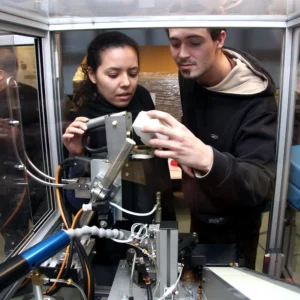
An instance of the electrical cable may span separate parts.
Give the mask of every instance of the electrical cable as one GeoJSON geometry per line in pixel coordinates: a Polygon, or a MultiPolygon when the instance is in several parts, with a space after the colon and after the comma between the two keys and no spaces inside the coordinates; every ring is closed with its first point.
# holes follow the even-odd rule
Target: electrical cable
{"type": "Polygon", "coordinates": [[[135,266],[137,254],[135,250],[132,264],[131,274],[130,281],[129,293],[129,297],[133,297],[133,278],[135,266]]]}
{"type": "MultiPolygon", "coordinates": [[[[56,187],[56,196],[59,210],[65,226],[68,230],[70,226],[70,221],[66,215],[65,216],[65,211],[66,211],[61,200],[61,194],[60,190],[56,187]]],[[[80,246],[78,245],[78,240],[77,242],[75,237],[74,242],[75,246],[77,249],[79,258],[82,265],[82,270],[84,275],[87,275],[83,278],[88,278],[83,258],[80,251],[78,249],[80,246]]],[[[65,257],[62,264],[58,275],[57,278],[58,279],[60,278],[65,267],[67,257],[68,257],[70,249],[69,245],[66,250],[65,257]]],[[[59,165],[56,172],[56,182],[57,184],[60,180],[62,176],[62,169],[61,165],[59,165]]],[[[78,219],[82,212],[82,210],[80,210],[75,217],[73,222],[72,227],[75,226],[76,223],[78,219]]],[[[56,283],[55,283],[43,294],[48,294],[53,290],[56,285],[56,283]]],[[[85,288],[87,291],[87,288],[88,284],[85,284],[85,288]]],[[[80,242],[79,243],[81,245],[80,242]]]]}
{"type": "Polygon", "coordinates": [[[153,300],[153,297],[152,290],[151,286],[149,286],[150,299],[153,300]]]}
{"type": "Polygon", "coordinates": [[[44,281],[49,282],[58,283],[62,283],[70,285],[72,285],[77,288],[80,292],[84,300],[87,300],[87,298],[82,288],[77,284],[70,279],[66,280],[60,279],[56,279],[44,278],[44,281]]]}
{"type": "Polygon", "coordinates": [[[127,210],[112,202],[110,202],[110,205],[113,206],[118,209],[121,210],[121,211],[131,215],[138,216],[148,216],[153,214],[156,210],[158,205],[156,204],[152,210],[150,212],[146,213],[138,213],[127,210]]]}
{"type": "Polygon", "coordinates": [[[146,286],[147,296],[147,300],[151,300],[149,288],[151,286],[147,285],[146,286]]]}
{"type": "Polygon", "coordinates": [[[151,286],[150,284],[146,284],[147,292],[147,299],[149,300],[153,300],[153,296],[151,286]]]}
{"type": "MultiPolygon", "coordinates": [[[[26,150],[25,152],[25,156],[26,160],[33,169],[39,174],[50,180],[55,181],[55,177],[52,177],[43,172],[38,168],[34,165],[34,164],[30,159],[28,156],[26,150]]],[[[73,179],[72,179],[62,179],[62,182],[68,183],[72,183],[77,181],[73,179]]]]}
{"type": "Polygon", "coordinates": [[[179,282],[180,279],[183,271],[183,265],[180,272],[180,273],[175,283],[168,288],[166,290],[164,294],[159,298],[156,300],[163,300],[172,293],[173,293],[174,290],[179,282]]]}
{"type": "MultiPolygon", "coordinates": [[[[77,250],[79,259],[82,266],[83,278],[87,278],[87,282],[84,282],[84,291],[87,291],[88,297],[88,299],[94,299],[94,285],[93,278],[91,275],[91,267],[89,262],[85,251],[79,240],[76,238],[74,238],[74,243],[77,250]]],[[[61,198],[61,193],[60,189],[56,188],[56,191],[58,206],[65,225],[68,230],[71,224],[66,215],[66,210],[62,202],[61,198]]],[[[72,157],[65,159],[58,167],[56,173],[56,184],[57,182],[58,184],[62,177],[62,166],[67,164],[69,163],[73,163],[77,160],[75,159],[77,158],[72,157]]],[[[74,227],[77,222],[77,218],[75,217],[74,227]]],[[[83,210],[80,210],[80,215],[82,211],[83,210]]]]}
{"type": "MultiPolygon", "coordinates": [[[[66,248],[65,256],[56,279],[60,279],[64,270],[65,270],[65,268],[67,257],[68,259],[68,266],[69,264],[71,265],[73,253],[73,241],[71,241],[71,245],[66,248]]],[[[46,295],[50,295],[50,296],[58,292],[59,288],[56,288],[56,282],[54,282],[54,283],[47,291],[42,294],[46,295]]],[[[72,228],[74,227],[75,229],[75,225],[78,219],[82,212],[82,210],[80,210],[76,215],[73,221],[72,228]]],[[[67,274],[70,267],[67,266],[66,269],[66,274],[67,274]]],[[[63,274],[64,276],[65,277],[68,275],[63,274]]]]}
{"type": "Polygon", "coordinates": [[[29,283],[31,279],[29,278],[25,278],[21,285],[18,287],[18,291],[19,291],[23,288],[29,283]]]}
{"type": "Polygon", "coordinates": [[[146,224],[140,223],[136,223],[131,226],[131,237],[132,237],[139,240],[144,240],[147,236],[148,238],[148,228],[147,230],[148,225],[146,224]],[[140,228],[138,232],[134,231],[140,226],[140,228]]]}

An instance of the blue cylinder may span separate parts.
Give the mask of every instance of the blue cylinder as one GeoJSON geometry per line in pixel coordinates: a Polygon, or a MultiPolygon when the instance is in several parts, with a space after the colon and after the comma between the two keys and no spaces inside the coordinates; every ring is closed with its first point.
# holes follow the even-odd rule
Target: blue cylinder
{"type": "Polygon", "coordinates": [[[32,269],[38,266],[43,262],[61,250],[69,245],[70,239],[67,233],[63,230],[61,230],[52,235],[46,239],[37,244],[20,254],[28,263],[31,269],[32,269]]]}

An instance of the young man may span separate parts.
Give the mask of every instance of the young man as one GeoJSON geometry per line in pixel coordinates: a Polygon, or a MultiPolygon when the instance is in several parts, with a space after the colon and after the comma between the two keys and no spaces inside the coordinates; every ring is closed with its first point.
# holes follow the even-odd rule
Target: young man
{"type": "Polygon", "coordinates": [[[183,188],[185,199],[191,204],[191,231],[199,233],[199,242],[208,244],[217,243],[224,244],[235,243],[240,257],[245,259],[246,267],[255,269],[256,254],[262,213],[267,207],[273,196],[274,191],[277,107],[274,96],[275,88],[270,76],[257,60],[243,52],[223,47],[226,37],[226,31],[221,29],[193,28],[168,29],[171,53],[179,69],[179,81],[183,114],[181,124],[167,113],[156,111],[148,112],[149,116],[160,119],[166,126],[145,126],[143,131],[167,135],[169,139],[165,140],[153,138],[149,143],[158,149],[154,151],[159,157],[176,159],[184,171],[183,188]]]}

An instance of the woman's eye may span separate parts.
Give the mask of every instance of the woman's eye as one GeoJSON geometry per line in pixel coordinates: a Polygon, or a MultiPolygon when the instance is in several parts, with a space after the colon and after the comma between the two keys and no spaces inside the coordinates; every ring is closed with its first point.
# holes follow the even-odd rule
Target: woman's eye
{"type": "Polygon", "coordinates": [[[118,74],[109,74],[107,75],[111,78],[117,78],[118,76],[118,74]]]}

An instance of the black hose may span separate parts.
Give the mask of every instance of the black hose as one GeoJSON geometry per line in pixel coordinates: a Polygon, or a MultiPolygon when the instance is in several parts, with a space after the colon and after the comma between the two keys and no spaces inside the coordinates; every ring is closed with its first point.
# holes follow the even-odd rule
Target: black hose
{"type": "Polygon", "coordinates": [[[151,300],[150,291],[151,288],[150,285],[147,284],[146,286],[147,292],[147,300],[151,300]]]}
{"type": "Polygon", "coordinates": [[[86,150],[91,153],[100,153],[107,152],[107,146],[105,146],[98,148],[90,148],[88,144],[87,143],[87,139],[90,132],[96,129],[98,130],[100,129],[102,130],[106,128],[103,126],[100,127],[94,128],[85,131],[82,137],[82,144],[85,150],[86,150]]]}
{"type": "MultiPolygon", "coordinates": [[[[95,291],[94,283],[94,279],[92,275],[92,271],[91,266],[86,253],[83,247],[78,238],[74,238],[71,244],[72,248],[69,249],[72,250],[74,244],[75,248],[76,248],[82,269],[82,274],[84,279],[83,284],[83,288],[86,295],[88,294],[88,283],[87,268],[90,275],[91,286],[90,299],[93,300],[95,291]]],[[[59,184],[63,176],[64,166],[70,166],[76,162],[76,157],[71,157],[64,160],[61,165],[62,167],[58,176],[59,184]]],[[[65,205],[65,198],[63,194],[60,189],[62,209],[64,214],[66,218],[67,225],[70,229],[71,225],[71,219],[65,205]]],[[[65,275],[65,271],[68,274],[71,266],[72,258],[70,255],[68,262],[69,268],[64,271],[63,275],[65,275]]],[[[49,295],[53,295],[54,291],[47,293],[49,295]]],[[[61,287],[60,285],[55,291],[56,293],[61,287]]],[[[73,251],[72,252],[73,257],[73,251]]]]}

